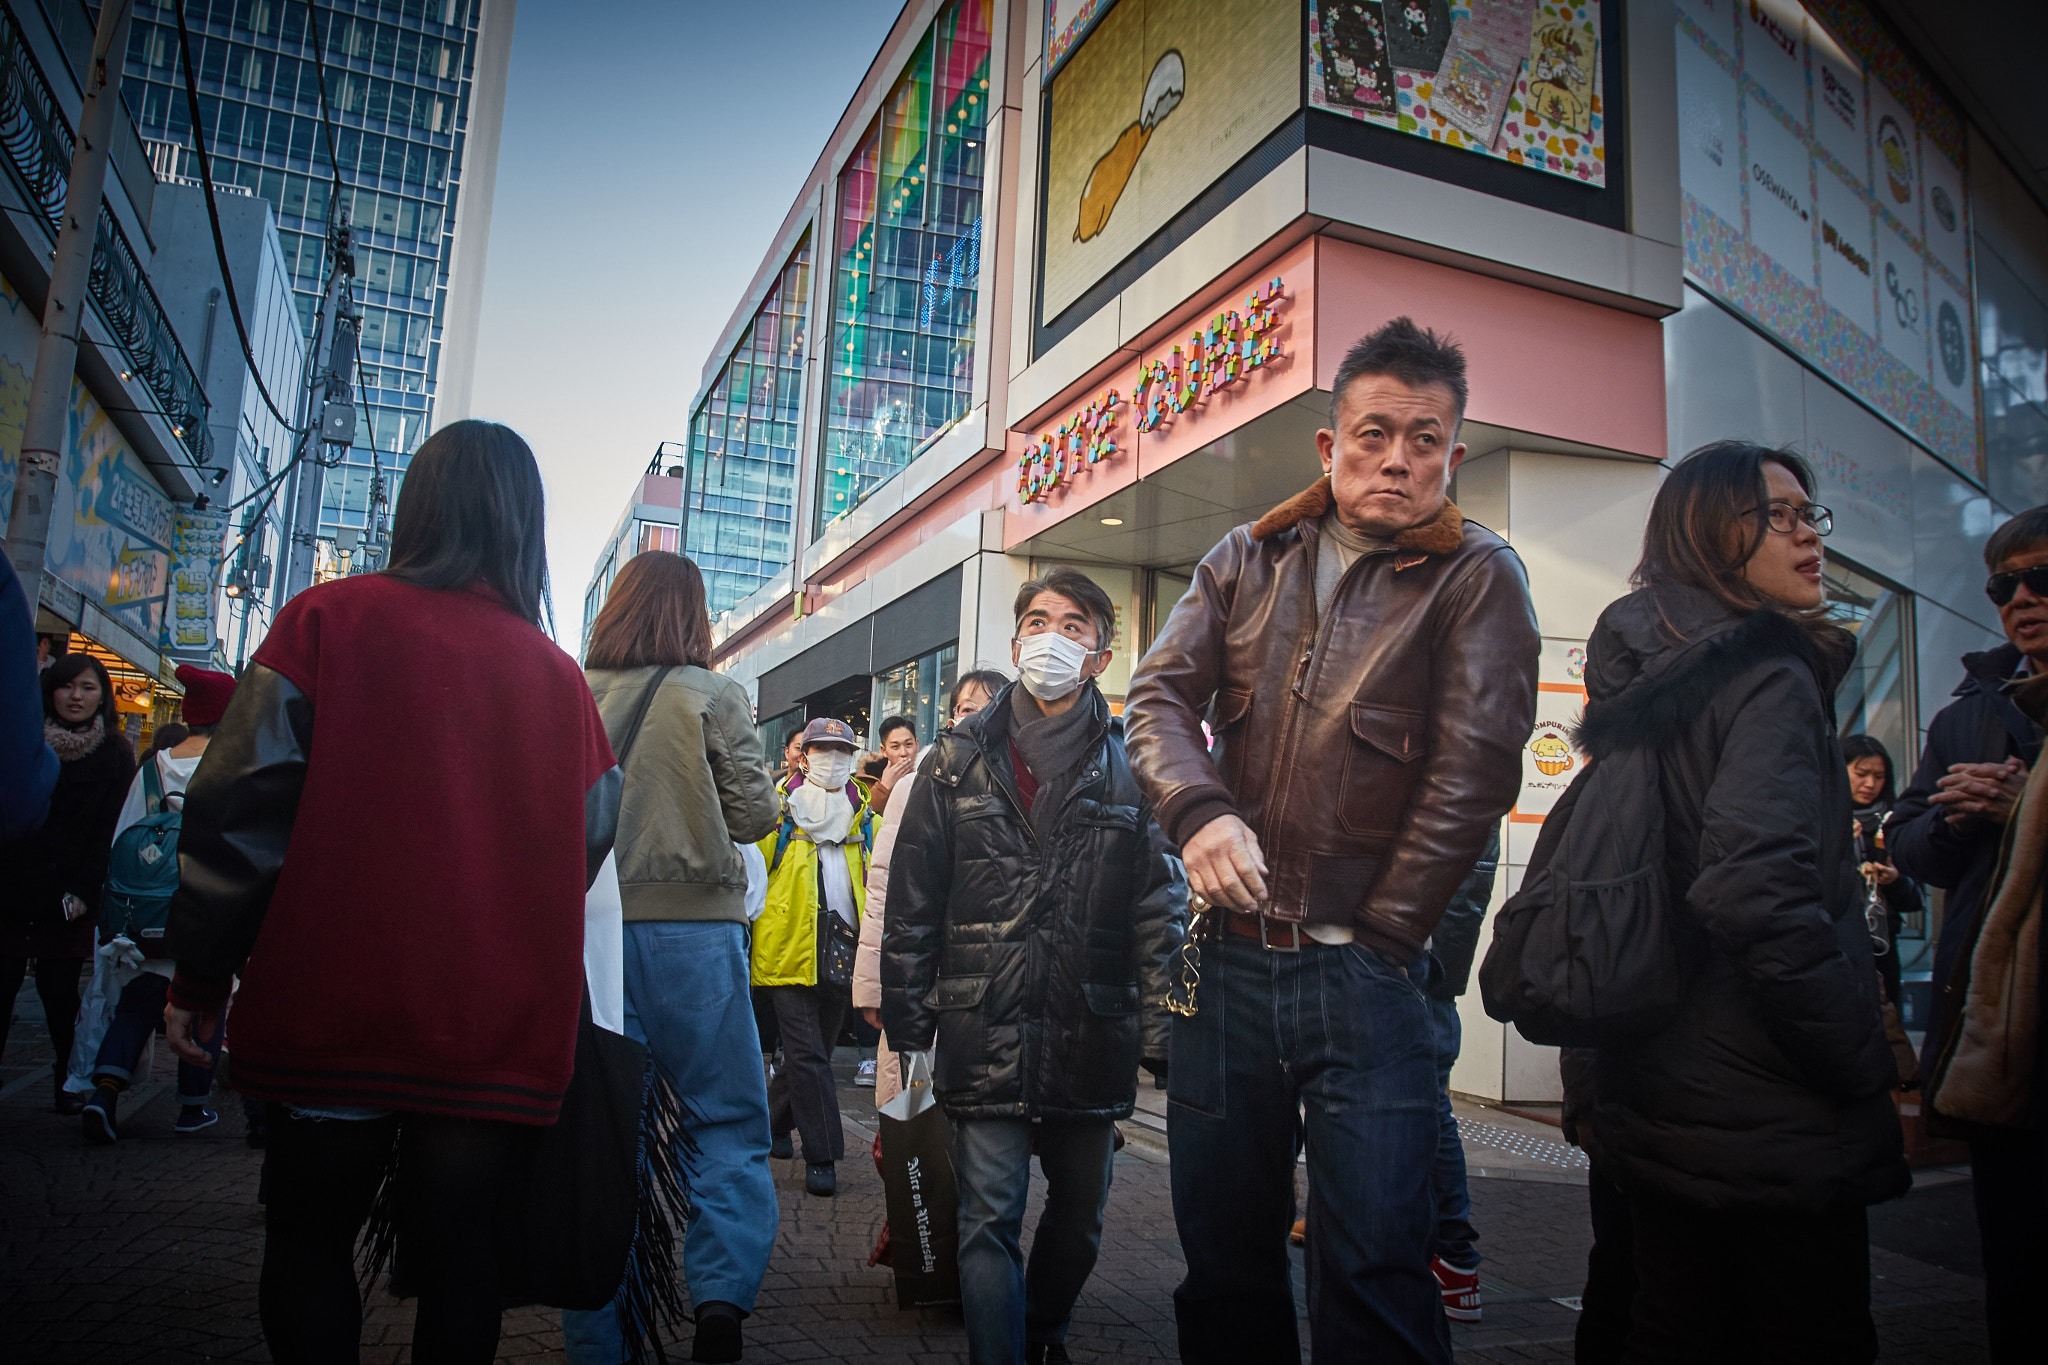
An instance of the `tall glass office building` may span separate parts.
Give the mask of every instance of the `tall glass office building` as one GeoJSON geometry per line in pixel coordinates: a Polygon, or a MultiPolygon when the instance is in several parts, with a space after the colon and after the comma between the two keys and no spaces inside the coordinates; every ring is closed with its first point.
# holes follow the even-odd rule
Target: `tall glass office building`
{"type": "MultiPolygon", "coordinates": [[[[381,463],[392,503],[409,456],[433,425],[438,398],[447,419],[451,371],[461,371],[456,408],[464,408],[483,242],[487,234],[513,4],[508,0],[188,0],[184,7],[213,177],[269,199],[276,215],[303,326],[309,334],[328,271],[323,249],[335,191],[323,131],[309,17],[322,44],[343,202],[357,231],[362,378],[367,415],[342,466],[326,473],[319,536],[368,523],[373,467],[381,463]]],[[[163,178],[197,178],[198,171],[179,49],[177,14],[169,5],[139,3],[124,70],[123,94],[163,178]]]]}

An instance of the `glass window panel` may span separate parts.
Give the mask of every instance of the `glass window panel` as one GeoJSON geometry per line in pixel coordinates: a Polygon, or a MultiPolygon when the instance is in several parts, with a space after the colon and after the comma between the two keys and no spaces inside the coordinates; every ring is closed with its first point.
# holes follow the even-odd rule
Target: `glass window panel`
{"type": "Polygon", "coordinates": [[[918,445],[964,413],[970,400],[980,254],[981,158],[988,111],[992,0],[957,0],[940,17],[888,98],[874,127],[841,174],[832,337],[817,516],[819,528],[850,511],[909,462],[918,445]]]}
{"type": "Polygon", "coordinates": [[[1883,743],[1892,756],[1896,773],[1910,773],[1917,759],[1917,729],[1910,662],[1915,658],[1912,634],[1911,595],[1880,582],[1831,554],[1825,569],[1825,590],[1830,617],[1856,636],[1856,658],[1837,690],[1836,711],[1841,735],[1867,733],[1883,743]]]}
{"type": "Polygon", "coordinates": [[[705,573],[712,614],[727,610],[789,564],[792,552],[794,473],[797,465],[796,424],[767,421],[768,412],[786,403],[793,414],[801,398],[801,328],[791,327],[791,312],[804,307],[810,267],[810,241],[807,236],[794,252],[693,419],[688,551],[705,573]],[[765,351],[790,363],[786,369],[767,362],[765,351]]]}

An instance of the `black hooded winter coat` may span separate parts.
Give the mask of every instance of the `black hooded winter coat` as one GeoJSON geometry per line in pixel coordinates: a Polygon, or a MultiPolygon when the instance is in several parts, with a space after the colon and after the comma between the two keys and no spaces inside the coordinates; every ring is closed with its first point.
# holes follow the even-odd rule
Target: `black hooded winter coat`
{"type": "Polygon", "coordinates": [[[1904,875],[1943,889],[1948,893],[1932,973],[1934,993],[1922,1056],[1923,1071],[1931,1073],[1944,1044],[1955,1030],[1967,985],[1958,979],[1958,964],[1966,964],[1973,949],[1983,906],[1994,885],[2005,826],[1982,818],[1949,824],[1945,811],[1930,800],[1953,763],[1998,763],[2017,756],[2030,766],[2040,758],[2042,730],[2014,704],[2007,688],[2024,662],[2019,650],[2009,644],[1963,656],[1964,679],[1952,693],[1956,699],[1936,714],[1929,726],[1918,769],[1888,817],[1885,835],[1895,864],[1904,875]]]}
{"type": "Polygon", "coordinates": [[[1847,778],[1835,734],[1832,697],[1850,650],[1845,634],[1830,648],[1775,611],[1742,617],[1700,591],[1640,590],[1606,609],[1589,644],[1587,713],[1580,741],[1593,753],[1619,743],[1650,743],[1662,752],[1671,884],[1682,905],[1680,950],[1689,975],[1677,1023],[1633,1045],[1599,1050],[1590,1123],[1606,1170],[1623,1187],[1709,1210],[1818,1211],[1862,1206],[1904,1193],[1910,1183],[1891,1089],[1897,1074],[1881,1023],[1879,981],[1863,916],[1847,778]]]}
{"type": "Polygon", "coordinates": [[[1094,710],[1093,735],[1048,839],[1041,840],[1026,816],[1011,756],[1012,683],[989,706],[938,736],[904,811],[891,864],[880,968],[883,1028],[900,1053],[936,1048],[934,1089],[949,1115],[957,1119],[1111,1120],[1131,1115],[1139,1061],[1166,1058],[1168,969],[1184,938],[1187,891],[1184,871],[1129,770],[1120,723],[1094,687],[1080,703],[1094,710]]]}

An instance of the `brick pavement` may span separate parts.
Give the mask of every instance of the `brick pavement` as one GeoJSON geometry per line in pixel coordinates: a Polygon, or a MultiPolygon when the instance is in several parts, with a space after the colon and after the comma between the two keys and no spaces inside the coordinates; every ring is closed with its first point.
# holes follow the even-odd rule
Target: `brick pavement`
{"type": "MultiPolygon", "coordinates": [[[[243,1146],[240,1112],[230,1100],[219,1127],[191,1139],[173,1135],[169,1053],[159,1045],[152,1078],[123,1109],[124,1139],[112,1149],[87,1147],[75,1122],[50,1113],[46,1078],[0,1100],[0,1359],[21,1363],[266,1361],[254,1306],[263,1232],[254,1194],[261,1155],[243,1146]]],[[[964,1336],[954,1312],[898,1313],[887,1272],[863,1265],[884,1206],[881,1185],[862,1143],[850,1142],[835,1200],[805,1197],[800,1163],[775,1163],[782,1216],[775,1257],[747,1335],[749,1362],[890,1359],[937,1365],[965,1362],[964,1336]]],[[[1460,1365],[1568,1362],[1575,1312],[1554,1300],[1578,1294],[1587,1243],[1582,1178],[1545,1147],[1556,1135],[1536,1122],[1463,1107],[1471,1164],[1497,1174],[1473,1180],[1474,1220],[1482,1232],[1486,1321],[1453,1327],[1460,1365]]],[[[1069,1346],[1077,1362],[1174,1360],[1170,1294],[1183,1265],[1173,1228],[1163,1147],[1143,1121],[1115,1167],[1102,1259],[1077,1311],[1069,1346]]],[[[1923,1191],[1873,1217],[1876,1312],[1887,1359],[1961,1364],[1982,1360],[1981,1282],[1951,1223],[1969,1209],[1953,1189],[1923,1191]],[[1929,1228],[1949,1228],[1938,1250],[1929,1228]]],[[[407,1360],[412,1308],[377,1293],[367,1307],[363,1359],[372,1365],[407,1360]]],[[[508,1312],[500,1360],[560,1360],[562,1342],[553,1312],[508,1312]]],[[[17,1021],[0,1068],[0,1090],[51,1055],[32,989],[16,1001],[17,1021]]],[[[843,1109],[852,1125],[872,1124],[871,1093],[842,1086],[843,1109]]]]}

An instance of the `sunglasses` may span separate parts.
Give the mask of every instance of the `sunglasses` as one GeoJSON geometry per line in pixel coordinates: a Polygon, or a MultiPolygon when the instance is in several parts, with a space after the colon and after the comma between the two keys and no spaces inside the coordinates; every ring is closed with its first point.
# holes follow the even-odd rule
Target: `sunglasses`
{"type": "Polygon", "coordinates": [[[2048,599],[2048,564],[1993,574],[1986,581],[1985,592],[1995,606],[2003,607],[2011,601],[2022,583],[2037,597],[2048,599]]]}

